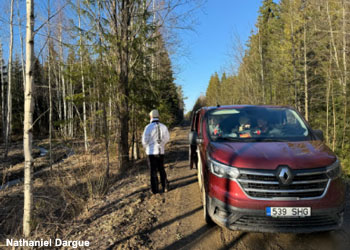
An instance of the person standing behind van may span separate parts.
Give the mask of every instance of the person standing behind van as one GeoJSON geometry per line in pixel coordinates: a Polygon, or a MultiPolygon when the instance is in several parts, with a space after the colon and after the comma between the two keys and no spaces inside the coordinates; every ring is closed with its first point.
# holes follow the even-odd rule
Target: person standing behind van
{"type": "Polygon", "coordinates": [[[169,184],[166,173],[164,167],[164,148],[165,144],[169,141],[169,133],[167,127],[163,124],[159,122],[159,115],[158,110],[155,109],[150,112],[150,123],[145,127],[142,138],[142,143],[146,153],[148,157],[148,163],[150,170],[151,189],[154,194],[159,193],[158,186],[158,173],[159,171],[162,187],[162,192],[167,192],[169,189],[169,184]]]}

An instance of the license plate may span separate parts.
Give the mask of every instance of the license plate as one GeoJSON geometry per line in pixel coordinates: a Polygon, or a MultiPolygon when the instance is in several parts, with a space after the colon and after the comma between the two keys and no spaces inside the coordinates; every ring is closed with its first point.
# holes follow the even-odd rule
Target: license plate
{"type": "Polygon", "coordinates": [[[311,216],[311,207],[266,207],[266,214],[267,216],[278,217],[306,217],[311,216]]]}

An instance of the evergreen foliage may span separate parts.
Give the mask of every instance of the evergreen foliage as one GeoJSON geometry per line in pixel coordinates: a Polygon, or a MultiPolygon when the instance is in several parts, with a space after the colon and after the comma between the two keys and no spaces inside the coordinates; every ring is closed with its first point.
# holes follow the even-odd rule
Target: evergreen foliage
{"type": "MultiPolygon", "coordinates": [[[[35,136],[46,137],[49,132],[49,110],[50,104],[48,90],[50,77],[53,108],[52,115],[53,137],[82,138],[84,133],[83,128],[84,102],[86,103],[87,129],[89,140],[108,137],[108,141],[117,142],[117,149],[124,148],[119,157],[131,158],[132,154],[130,147],[140,147],[141,135],[145,126],[149,121],[148,113],[154,108],[159,109],[162,122],[171,127],[182,121],[184,108],[182,88],[175,84],[175,78],[166,42],[163,33],[167,32],[163,26],[165,20],[159,20],[161,14],[165,16],[172,11],[173,2],[169,1],[169,6],[164,6],[160,3],[144,0],[122,0],[114,1],[91,0],[87,1],[69,1],[70,9],[76,16],[81,15],[82,24],[80,28],[76,18],[67,19],[63,12],[54,17],[50,20],[51,26],[50,38],[42,49],[40,57],[34,59],[34,111],[33,118],[35,122],[33,131],[35,136]],[[82,76],[84,80],[84,94],[82,84],[82,76]]],[[[17,56],[13,63],[13,115],[13,135],[17,138],[23,134],[23,114],[24,110],[23,87],[23,75],[21,61],[17,56]]],[[[48,7],[59,9],[59,2],[56,7],[48,7]]],[[[6,88],[6,84],[1,83],[2,87],[6,88]]],[[[4,65],[5,70],[9,65],[4,65]]],[[[124,166],[119,166],[122,171],[124,166]]]]}
{"type": "Polygon", "coordinates": [[[326,143],[342,158],[343,165],[350,171],[350,159],[348,153],[350,148],[349,87],[349,57],[350,45],[348,41],[350,36],[349,29],[350,6],[347,1],[337,0],[333,1],[325,0],[282,0],[278,2],[271,0],[264,0],[260,9],[255,31],[251,35],[242,57],[237,73],[233,74],[226,73],[219,82],[216,72],[210,79],[206,95],[206,105],[210,106],[218,104],[259,104],[288,105],[297,108],[308,120],[312,127],[316,129],[320,128],[324,131],[326,143]]]}
{"type": "Polygon", "coordinates": [[[220,80],[218,75],[215,71],[215,74],[212,76],[211,77],[206,93],[206,104],[209,106],[215,106],[220,104],[220,99],[221,101],[220,94],[220,80]]]}

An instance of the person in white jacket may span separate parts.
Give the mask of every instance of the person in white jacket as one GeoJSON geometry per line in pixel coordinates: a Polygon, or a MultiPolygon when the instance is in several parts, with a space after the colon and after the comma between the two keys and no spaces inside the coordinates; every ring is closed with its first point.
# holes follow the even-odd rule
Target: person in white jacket
{"type": "Polygon", "coordinates": [[[169,133],[167,127],[163,124],[159,122],[159,115],[158,110],[153,109],[150,113],[150,123],[145,127],[142,138],[142,143],[148,157],[148,163],[150,170],[151,189],[154,194],[159,192],[158,187],[158,177],[157,173],[159,172],[162,186],[162,192],[167,192],[169,189],[169,184],[166,173],[164,167],[164,149],[165,145],[169,140],[169,133]]]}

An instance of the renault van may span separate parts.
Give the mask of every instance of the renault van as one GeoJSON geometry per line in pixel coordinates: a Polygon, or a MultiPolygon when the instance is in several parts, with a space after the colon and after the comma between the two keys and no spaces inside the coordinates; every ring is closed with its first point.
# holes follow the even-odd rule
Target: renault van
{"type": "Polygon", "coordinates": [[[235,230],[262,232],[288,232],[301,233],[336,230],[341,227],[343,220],[345,197],[345,185],[341,177],[341,167],[338,157],[323,143],[323,134],[321,130],[313,130],[304,118],[294,108],[283,106],[260,106],[243,105],[239,106],[204,107],[196,111],[192,118],[189,136],[190,148],[190,160],[191,168],[196,166],[198,173],[198,181],[201,191],[205,221],[210,224],[214,222],[219,225],[235,230]]]}

